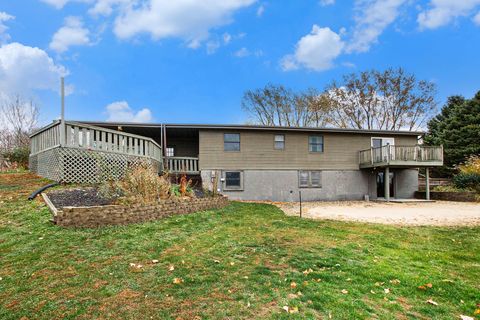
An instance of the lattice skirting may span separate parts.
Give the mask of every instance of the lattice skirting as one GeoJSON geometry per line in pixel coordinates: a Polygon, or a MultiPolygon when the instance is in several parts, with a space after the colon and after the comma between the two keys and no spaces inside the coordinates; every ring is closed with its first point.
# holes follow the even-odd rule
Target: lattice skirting
{"type": "Polygon", "coordinates": [[[142,157],[97,151],[77,149],[73,148],[58,147],[30,156],[30,170],[41,176],[58,182],[88,184],[95,184],[106,180],[122,178],[125,174],[128,167],[147,163],[153,166],[158,173],[161,163],[153,159],[142,157]]]}

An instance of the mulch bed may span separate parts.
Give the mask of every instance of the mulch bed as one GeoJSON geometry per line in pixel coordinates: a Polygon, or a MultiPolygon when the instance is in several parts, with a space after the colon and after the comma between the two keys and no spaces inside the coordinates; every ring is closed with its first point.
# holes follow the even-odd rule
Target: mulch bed
{"type": "Polygon", "coordinates": [[[71,207],[96,206],[108,205],[113,204],[113,199],[105,198],[98,194],[97,189],[93,188],[84,188],[80,189],[72,189],[56,191],[49,192],[48,196],[56,208],[71,207]]]}

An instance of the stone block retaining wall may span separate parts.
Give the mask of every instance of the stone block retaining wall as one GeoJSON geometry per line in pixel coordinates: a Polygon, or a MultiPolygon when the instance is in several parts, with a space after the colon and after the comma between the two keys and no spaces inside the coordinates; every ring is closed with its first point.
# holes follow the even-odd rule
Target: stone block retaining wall
{"type": "MultiPolygon", "coordinates": [[[[431,191],[430,194],[430,199],[433,200],[454,201],[465,202],[474,202],[478,201],[477,195],[475,193],[471,192],[439,192],[431,191]]],[[[415,198],[420,199],[425,199],[426,195],[426,192],[422,191],[419,191],[415,192],[415,198]]]]}
{"type": "Polygon", "coordinates": [[[65,207],[61,210],[57,210],[56,215],[54,215],[53,220],[57,225],[68,227],[86,227],[90,228],[111,225],[122,225],[143,222],[160,219],[164,217],[180,214],[186,214],[205,210],[222,208],[228,205],[228,198],[221,196],[216,197],[183,199],[181,200],[165,200],[161,202],[152,204],[115,205],[84,207],[65,207]]]}

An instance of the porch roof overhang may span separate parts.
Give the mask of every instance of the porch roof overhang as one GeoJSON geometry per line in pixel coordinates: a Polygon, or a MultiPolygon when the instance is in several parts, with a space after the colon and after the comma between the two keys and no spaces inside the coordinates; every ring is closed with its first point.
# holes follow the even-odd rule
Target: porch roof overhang
{"type": "Polygon", "coordinates": [[[163,123],[143,123],[121,122],[106,122],[84,121],[76,121],[83,123],[102,127],[115,128],[122,127],[135,128],[147,131],[156,132],[163,126],[167,129],[198,130],[202,129],[209,130],[246,130],[269,131],[285,131],[308,132],[320,132],[362,134],[394,135],[417,136],[417,137],[425,135],[425,132],[421,131],[410,131],[376,130],[355,129],[339,128],[331,128],[299,127],[277,126],[246,125],[232,124],[185,124],[163,123]]]}

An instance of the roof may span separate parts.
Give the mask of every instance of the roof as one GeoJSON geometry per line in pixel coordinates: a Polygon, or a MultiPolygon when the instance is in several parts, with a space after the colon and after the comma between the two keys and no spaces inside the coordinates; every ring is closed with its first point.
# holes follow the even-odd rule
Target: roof
{"type": "Polygon", "coordinates": [[[84,121],[75,121],[77,122],[96,126],[107,127],[112,127],[119,126],[126,127],[149,128],[159,128],[164,126],[168,129],[169,128],[201,129],[224,130],[247,130],[270,131],[285,131],[308,132],[327,132],[336,133],[369,134],[379,134],[402,135],[406,135],[421,136],[425,134],[425,132],[419,131],[402,131],[380,130],[353,129],[343,128],[332,128],[324,127],[320,128],[314,127],[298,127],[276,126],[249,125],[229,124],[188,124],[158,123],[143,123],[121,122],[106,122],[84,121]]]}

